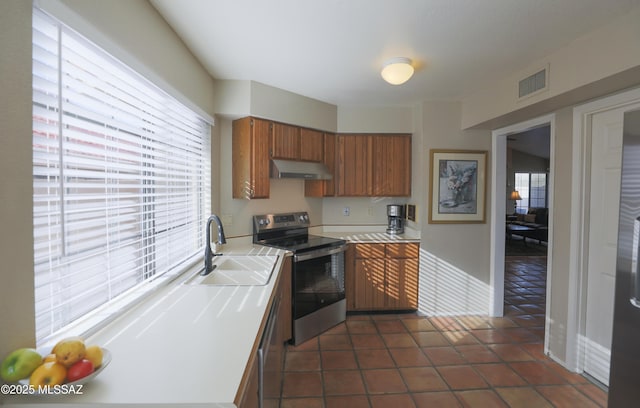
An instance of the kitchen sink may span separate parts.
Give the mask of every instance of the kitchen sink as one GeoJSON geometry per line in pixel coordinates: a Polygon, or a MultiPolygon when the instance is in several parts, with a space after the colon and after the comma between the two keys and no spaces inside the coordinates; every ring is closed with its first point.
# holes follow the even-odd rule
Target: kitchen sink
{"type": "Polygon", "coordinates": [[[204,276],[197,274],[186,282],[186,284],[193,285],[234,286],[259,286],[268,284],[276,263],[278,256],[274,255],[240,255],[236,256],[230,255],[223,255],[221,256],[216,256],[213,261],[213,269],[208,275],[204,276]]]}

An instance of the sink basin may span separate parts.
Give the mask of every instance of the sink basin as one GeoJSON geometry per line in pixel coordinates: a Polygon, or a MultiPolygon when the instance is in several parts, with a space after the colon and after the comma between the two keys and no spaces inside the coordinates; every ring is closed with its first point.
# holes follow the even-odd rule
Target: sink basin
{"type": "Polygon", "coordinates": [[[214,269],[206,276],[202,276],[198,274],[188,280],[186,283],[192,285],[236,286],[259,286],[268,284],[276,263],[278,257],[275,255],[260,255],[256,256],[244,255],[235,256],[229,255],[219,256],[214,258],[213,263],[214,269]]]}

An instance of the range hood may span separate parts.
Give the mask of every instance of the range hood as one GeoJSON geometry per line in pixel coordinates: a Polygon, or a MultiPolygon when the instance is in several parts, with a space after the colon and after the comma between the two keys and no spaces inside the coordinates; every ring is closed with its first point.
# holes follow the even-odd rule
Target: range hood
{"type": "Polygon", "coordinates": [[[332,175],[324,164],[313,162],[307,162],[283,160],[271,160],[271,178],[292,178],[305,179],[328,180],[332,179],[332,175]]]}

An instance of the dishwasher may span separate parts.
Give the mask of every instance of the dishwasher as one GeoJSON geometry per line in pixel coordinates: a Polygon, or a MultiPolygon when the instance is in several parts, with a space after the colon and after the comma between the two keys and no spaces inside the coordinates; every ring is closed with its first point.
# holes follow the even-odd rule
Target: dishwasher
{"type": "Polygon", "coordinates": [[[281,341],[281,337],[278,333],[278,314],[281,297],[277,297],[273,302],[258,350],[258,394],[259,408],[263,408],[268,400],[267,406],[278,406],[281,395],[282,381],[282,374],[284,354],[284,342],[281,341]],[[278,402],[272,405],[271,402],[278,402]]]}

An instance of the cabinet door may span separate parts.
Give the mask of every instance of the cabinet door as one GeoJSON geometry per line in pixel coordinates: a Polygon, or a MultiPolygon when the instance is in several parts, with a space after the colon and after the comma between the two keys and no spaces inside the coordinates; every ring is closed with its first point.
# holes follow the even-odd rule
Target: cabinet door
{"type": "Polygon", "coordinates": [[[269,198],[269,158],[270,122],[248,117],[233,121],[232,128],[232,197],[238,199],[269,198]]]}
{"type": "Polygon", "coordinates": [[[252,193],[250,198],[269,198],[270,187],[269,170],[269,144],[271,128],[271,122],[258,119],[252,119],[253,127],[252,160],[251,176],[252,181],[250,186],[252,193]]]}
{"type": "Polygon", "coordinates": [[[271,155],[272,159],[298,160],[300,157],[300,128],[293,126],[280,123],[273,123],[273,129],[271,155]]]}
{"type": "Polygon", "coordinates": [[[411,196],[411,137],[408,135],[373,135],[373,196],[411,196]]]}
{"type": "Polygon", "coordinates": [[[385,307],[388,309],[417,309],[418,295],[418,258],[392,259],[390,258],[386,260],[385,275],[385,307]]]}
{"type": "Polygon", "coordinates": [[[379,310],[384,308],[385,304],[385,259],[367,258],[369,259],[355,259],[354,295],[354,308],[357,310],[379,310]]]}
{"type": "Polygon", "coordinates": [[[324,133],[323,136],[323,162],[333,176],[333,179],[329,180],[305,180],[305,196],[310,197],[326,197],[335,196],[336,176],[336,138],[335,134],[324,133]]]}
{"type": "Polygon", "coordinates": [[[338,166],[337,196],[370,196],[372,193],[372,168],[371,164],[372,154],[372,140],[370,136],[366,135],[339,135],[337,140],[338,142],[337,148],[338,166]]]}
{"type": "Polygon", "coordinates": [[[319,131],[302,128],[300,130],[300,160],[315,162],[323,162],[324,154],[323,149],[324,142],[323,133],[319,131]]]}

